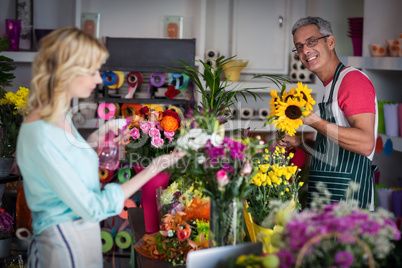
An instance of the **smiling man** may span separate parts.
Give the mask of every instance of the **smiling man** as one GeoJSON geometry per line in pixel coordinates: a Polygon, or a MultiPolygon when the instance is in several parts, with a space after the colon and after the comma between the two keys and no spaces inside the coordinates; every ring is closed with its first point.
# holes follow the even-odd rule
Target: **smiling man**
{"type": "Polygon", "coordinates": [[[306,17],[297,21],[292,28],[293,39],[295,46],[293,50],[297,54],[304,66],[319,78],[325,87],[325,91],[322,102],[319,104],[320,114],[311,113],[303,120],[305,125],[309,125],[318,132],[314,143],[314,150],[306,145],[312,141],[295,136],[287,136],[277,144],[282,145],[299,147],[312,154],[308,186],[308,203],[311,203],[312,193],[316,191],[317,182],[323,182],[331,193],[331,201],[335,202],[346,198],[345,194],[351,180],[359,185],[359,189],[353,189],[353,197],[359,201],[360,207],[373,209],[374,183],[374,174],[371,162],[374,154],[377,131],[377,103],[375,89],[368,77],[362,72],[350,66],[346,67],[341,63],[335,52],[335,40],[330,23],[319,17],[306,17]]]}

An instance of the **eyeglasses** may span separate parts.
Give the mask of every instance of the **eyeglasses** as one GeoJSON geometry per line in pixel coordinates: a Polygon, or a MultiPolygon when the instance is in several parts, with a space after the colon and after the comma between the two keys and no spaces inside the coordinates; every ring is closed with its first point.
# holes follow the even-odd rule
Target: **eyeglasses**
{"type": "Polygon", "coordinates": [[[304,44],[296,44],[296,45],[292,50],[292,52],[297,52],[298,54],[303,52],[304,45],[305,45],[310,48],[316,46],[318,44],[318,40],[329,37],[331,35],[325,35],[327,36],[318,37],[320,38],[312,37],[308,38],[304,44]]]}

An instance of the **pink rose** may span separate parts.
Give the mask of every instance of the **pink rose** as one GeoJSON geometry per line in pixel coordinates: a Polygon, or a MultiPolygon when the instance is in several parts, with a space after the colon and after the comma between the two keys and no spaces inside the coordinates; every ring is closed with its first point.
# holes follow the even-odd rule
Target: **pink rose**
{"type": "Polygon", "coordinates": [[[151,145],[157,148],[161,147],[164,144],[164,140],[158,137],[154,138],[151,141],[151,145]]]}
{"type": "Polygon", "coordinates": [[[134,128],[130,130],[130,136],[134,139],[138,139],[140,136],[140,132],[138,128],[134,127],[134,128]]]}
{"type": "Polygon", "coordinates": [[[245,164],[242,170],[241,169],[241,174],[246,175],[247,175],[251,174],[253,170],[252,165],[249,162],[245,163],[245,164]]]}
{"type": "Polygon", "coordinates": [[[175,133],[175,132],[168,131],[164,131],[164,133],[165,137],[169,138],[169,139],[174,137],[175,133]]]}
{"type": "Polygon", "coordinates": [[[161,138],[161,134],[159,130],[157,128],[153,127],[149,130],[149,133],[148,133],[151,138],[161,138]]]}
{"type": "Polygon", "coordinates": [[[219,188],[222,192],[224,186],[226,186],[229,182],[229,177],[227,176],[227,172],[224,170],[222,169],[218,171],[216,175],[217,177],[217,182],[219,186],[219,188]]]}
{"type": "Polygon", "coordinates": [[[140,123],[140,129],[146,134],[148,134],[149,133],[150,127],[147,121],[144,121],[140,123]]]}

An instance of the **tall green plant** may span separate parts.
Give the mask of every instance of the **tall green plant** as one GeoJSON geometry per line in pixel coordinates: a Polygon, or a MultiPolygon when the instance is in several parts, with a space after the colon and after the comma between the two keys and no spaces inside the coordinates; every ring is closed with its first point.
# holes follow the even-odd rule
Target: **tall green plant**
{"type": "Polygon", "coordinates": [[[181,64],[182,68],[168,68],[175,71],[183,73],[189,76],[191,80],[195,83],[197,89],[201,95],[200,106],[206,110],[214,111],[216,116],[223,116],[227,109],[238,101],[238,96],[241,95],[247,103],[247,94],[251,95],[256,102],[258,98],[262,100],[260,95],[252,90],[259,89],[266,89],[269,87],[244,87],[247,82],[257,78],[266,78],[270,82],[272,82],[280,88],[282,84],[290,81],[286,78],[279,75],[261,75],[255,76],[246,82],[234,84],[228,78],[222,81],[220,79],[224,71],[224,65],[233,60],[234,56],[227,58],[221,56],[216,61],[215,67],[201,60],[197,60],[203,65],[203,73],[186,62],[180,60],[174,63],[181,64]],[[233,84],[233,87],[228,87],[233,84]]]}
{"type": "MultiPolygon", "coordinates": [[[[17,68],[11,64],[14,60],[3,55],[0,55],[0,88],[2,89],[6,86],[11,86],[11,81],[15,78],[14,74],[10,73],[10,71],[13,71],[17,68]]],[[[10,46],[11,42],[7,40],[7,36],[0,38],[0,54],[4,51],[10,46]]]]}

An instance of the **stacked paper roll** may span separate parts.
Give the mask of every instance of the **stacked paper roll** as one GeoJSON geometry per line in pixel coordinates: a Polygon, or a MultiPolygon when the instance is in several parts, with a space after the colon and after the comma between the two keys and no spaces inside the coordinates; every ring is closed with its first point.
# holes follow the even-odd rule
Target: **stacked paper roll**
{"type": "Polygon", "coordinates": [[[398,108],[399,104],[383,104],[384,116],[386,134],[389,136],[399,136],[399,129],[398,108]]]}

